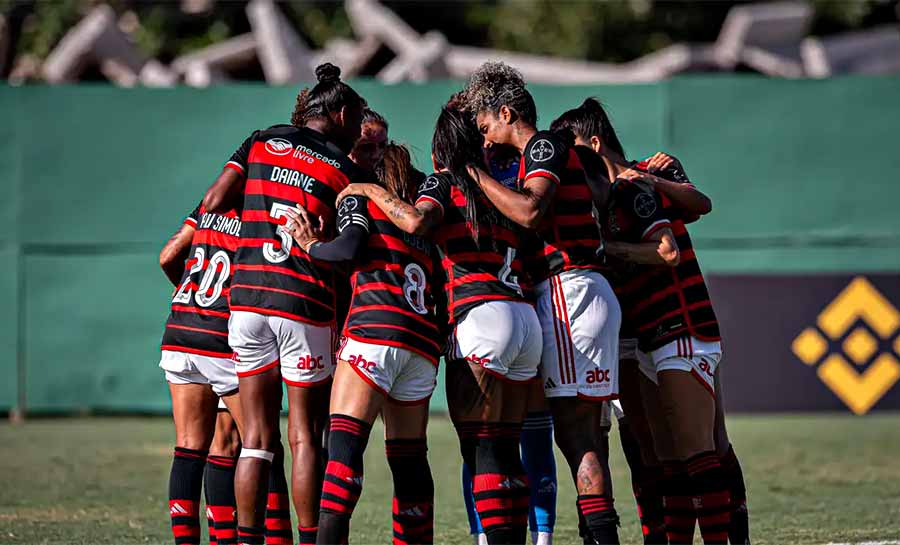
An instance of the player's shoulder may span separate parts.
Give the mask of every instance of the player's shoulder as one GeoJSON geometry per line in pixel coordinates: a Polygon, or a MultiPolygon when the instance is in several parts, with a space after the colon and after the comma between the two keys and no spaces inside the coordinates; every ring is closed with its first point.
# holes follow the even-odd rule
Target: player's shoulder
{"type": "Polygon", "coordinates": [[[559,155],[568,153],[569,147],[565,140],[559,134],[546,130],[539,131],[531,138],[526,146],[524,155],[526,159],[537,162],[544,162],[552,160],[559,155]]]}
{"type": "Polygon", "coordinates": [[[338,215],[343,216],[353,214],[367,214],[370,201],[367,197],[358,195],[350,195],[343,198],[338,204],[338,215]]]}
{"type": "Polygon", "coordinates": [[[424,193],[448,187],[452,183],[451,180],[452,174],[445,171],[438,172],[434,172],[428,175],[424,175],[418,185],[418,193],[424,193]]]}

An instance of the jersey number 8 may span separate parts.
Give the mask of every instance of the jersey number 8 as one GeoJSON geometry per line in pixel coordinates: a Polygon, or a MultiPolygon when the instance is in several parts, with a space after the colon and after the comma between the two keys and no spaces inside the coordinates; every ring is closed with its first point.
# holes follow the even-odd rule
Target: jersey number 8
{"type": "Polygon", "coordinates": [[[424,291],[427,285],[426,274],[418,264],[410,263],[404,268],[405,281],[403,287],[403,292],[407,301],[412,309],[417,313],[423,315],[428,313],[428,309],[425,306],[425,296],[424,291]]]}
{"type": "Polygon", "coordinates": [[[191,282],[195,274],[204,269],[205,251],[203,247],[197,247],[188,276],[181,285],[173,298],[173,303],[184,304],[189,304],[193,294],[196,305],[206,308],[212,305],[221,295],[225,281],[230,277],[230,260],[228,254],[223,250],[214,253],[210,259],[203,275],[198,284],[196,295],[191,288],[191,282]]]}

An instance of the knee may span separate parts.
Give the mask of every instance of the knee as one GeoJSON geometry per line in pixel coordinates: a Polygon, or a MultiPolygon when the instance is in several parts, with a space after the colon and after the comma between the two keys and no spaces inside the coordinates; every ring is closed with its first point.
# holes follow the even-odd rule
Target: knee
{"type": "Polygon", "coordinates": [[[322,446],[315,443],[312,432],[308,428],[297,426],[289,426],[288,435],[288,441],[291,451],[295,456],[299,452],[306,452],[312,450],[317,450],[322,446]]]}
{"type": "Polygon", "coordinates": [[[181,448],[199,451],[206,451],[210,450],[212,439],[212,434],[201,430],[191,430],[179,432],[176,437],[176,447],[181,448]]]}
{"type": "Polygon", "coordinates": [[[278,435],[277,430],[274,430],[264,422],[260,421],[249,421],[244,424],[244,433],[242,438],[243,447],[251,449],[263,449],[269,451],[274,451],[278,435]]]}

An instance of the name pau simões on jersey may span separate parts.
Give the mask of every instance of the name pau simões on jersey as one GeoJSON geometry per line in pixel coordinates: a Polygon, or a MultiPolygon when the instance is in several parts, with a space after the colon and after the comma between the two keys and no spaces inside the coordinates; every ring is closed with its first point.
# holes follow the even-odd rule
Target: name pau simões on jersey
{"type": "Polygon", "coordinates": [[[233,261],[238,245],[241,222],[235,210],[224,214],[205,213],[199,205],[184,222],[196,228],[182,279],[174,295],[162,342],[162,350],[193,353],[213,357],[231,358],[232,352],[228,344],[229,294],[233,268],[233,261]]]}

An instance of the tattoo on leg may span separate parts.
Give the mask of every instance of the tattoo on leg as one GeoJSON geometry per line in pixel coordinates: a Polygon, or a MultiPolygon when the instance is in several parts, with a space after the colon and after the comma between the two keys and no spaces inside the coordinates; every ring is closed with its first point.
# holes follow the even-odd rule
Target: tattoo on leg
{"type": "Polygon", "coordinates": [[[594,457],[589,455],[583,458],[579,466],[577,473],[577,486],[578,492],[582,494],[593,493],[597,487],[602,487],[603,483],[603,473],[602,468],[598,462],[594,457]]]}

